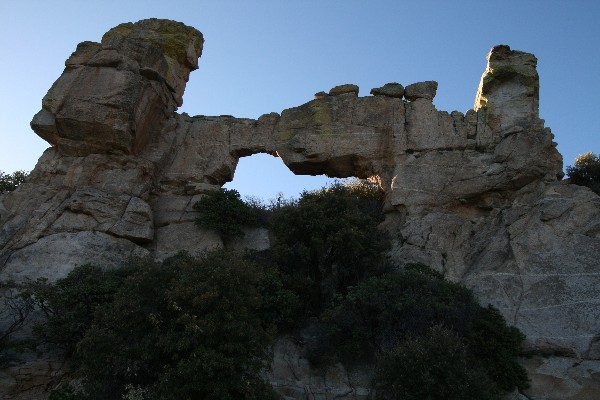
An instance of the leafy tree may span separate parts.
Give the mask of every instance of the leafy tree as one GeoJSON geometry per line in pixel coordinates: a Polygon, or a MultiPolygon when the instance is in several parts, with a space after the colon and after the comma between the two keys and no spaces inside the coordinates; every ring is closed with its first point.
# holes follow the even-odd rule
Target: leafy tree
{"type": "Polygon", "coordinates": [[[582,186],[586,186],[593,190],[596,193],[600,195],[600,155],[596,155],[590,152],[575,157],[574,166],[568,166],[566,169],[570,182],[582,186]]]}
{"type": "Polygon", "coordinates": [[[308,316],[315,316],[339,293],[345,293],[348,287],[371,275],[380,273],[384,266],[384,251],[389,248],[389,239],[376,228],[383,219],[382,204],[382,193],[376,186],[368,184],[345,185],[338,182],[329,187],[313,192],[303,192],[298,201],[288,203],[274,210],[271,219],[271,227],[276,239],[273,249],[273,258],[287,279],[288,287],[298,294],[303,304],[303,315],[308,316]]]}
{"type": "Polygon", "coordinates": [[[24,182],[28,174],[27,172],[20,170],[22,171],[16,171],[11,174],[7,174],[0,170],[0,194],[12,191],[16,189],[20,184],[24,182]]]}
{"type": "Polygon", "coordinates": [[[199,212],[199,217],[195,220],[198,226],[216,231],[222,236],[223,240],[228,241],[244,235],[242,228],[244,226],[254,226],[258,225],[259,219],[253,208],[242,200],[238,191],[231,189],[222,189],[206,195],[193,205],[193,208],[199,212]]]}

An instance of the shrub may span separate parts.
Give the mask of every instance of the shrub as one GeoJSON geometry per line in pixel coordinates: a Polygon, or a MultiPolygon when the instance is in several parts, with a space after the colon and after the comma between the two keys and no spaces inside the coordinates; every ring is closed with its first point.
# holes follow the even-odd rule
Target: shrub
{"type": "Polygon", "coordinates": [[[0,170],[0,194],[12,191],[16,189],[20,184],[24,182],[28,174],[27,172],[23,171],[16,171],[11,174],[7,174],[0,170]]]}
{"type": "MultiPolygon", "coordinates": [[[[408,269],[371,278],[350,288],[346,296],[339,296],[335,305],[324,312],[321,318],[321,335],[315,335],[315,342],[308,345],[310,359],[318,364],[338,360],[348,363],[365,362],[384,363],[378,366],[382,386],[391,385],[390,390],[394,391],[400,379],[408,379],[406,386],[418,381],[430,386],[437,382],[440,386],[430,388],[442,394],[448,382],[453,381],[457,387],[468,387],[474,377],[463,368],[470,363],[476,363],[476,376],[484,374],[489,382],[490,393],[497,393],[527,386],[527,375],[516,359],[519,354],[524,336],[515,328],[508,327],[499,312],[492,307],[482,308],[476,301],[471,291],[457,284],[449,282],[435,272],[425,269],[421,264],[408,269]],[[436,342],[436,336],[445,335],[445,342],[459,338],[447,354],[443,354],[438,369],[425,369],[430,360],[426,357],[406,367],[408,372],[398,375],[387,367],[405,362],[405,356],[425,349],[436,342]],[[450,363],[454,358],[458,364],[452,368],[440,367],[446,363],[450,363]],[[453,334],[442,333],[434,326],[442,326],[453,334]],[[448,369],[446,377],[440,375],[444,369],[448,369]]],[[[426,351],[436,353],[437,346],[426,351]]],[[[446,397],[417,397],[423,398],[442,399],[446,397]]],[[[490,395],[481,399],[496,399],[490,395]]]]}
{"type": "Polygon", "coordinates": [[[379,399],[420,400],[424,399],[439,400],[476,400],[499,399],[499,394],[493,382],[482,367],[481,362],[471,357],[464,339],[451,330],[439,325],[433,325],[424,335],[408,338],[402,342],[390,352],[383,355],[376,372],[379,399]]]}
{"type": "Polygon", "coordinates": [[[11,360],[13,356],[12,352],[18,350],[24,343],[18,340],[13,340],[12,336],[22,328],[34,308],[34,300],[28,296],[23,296],[15,286],[15,284],[4,282],[0,284],[0,294],[1,300],[0,305],[0,320],[2,324],[0,328],[0,368],[2,368],[11,360]]]}
{"type": "Polygon", "coordinates": [[[271,226],[276,239],[273,248],[274,263],[279,266],[290,289],[297,293],[302,303],[304,317],[316,316],[338,293],[345,294],[348,287],[369,276],[380,273],[384,266],[384,251],[389,248],[389,240],[376,227],[383,220],[382,203],[382,192],[375,187],[363,185],[354,187],[338,183],[315,192],[303,192],[299,201],[288,203],[274,210],[271,219],[271,226]]]}
{"type": "Polygon", "coordinates": [[[517,363],[517,358],[521,353],[521,345],[526,337],[517,328],[507,325],[505,320],[497,309],[489,306],[485,308],[480,308],[471,329],[467,334],[467,339],[474,357],[480,361],[487,372],[488,376],[493,377],[494,381],[500,389],[507,392],[513,390],[515,386],[519,389],[528,388],[528,379],[526,371],[517,363]]]}
{"type": "Polygon", "coordinates": [[[204,228],[213,230],[219,233],[224,241],[229,241],[234,238],[244,236],[242,226],[256,226],[260,220],[253,208],[241,200],[239,192],[233,189],[222,189],[206,195],[193,205],[193,208],[199,212],[199,216],[196,220],[197,225],[204,228]]]}
{"type": "MultiPolygon", "coordinates": [[[[234,254],[218,251],[197,260],[182,254],[160,263],[145,261],[132,266],[128,274],[106,298],[102,294],[103,282],[89,283],[97,277],[96,269],[87,266],[84,270],[77,269],[65,279],[80,276],[81,291],[62,280],[57,282],[56,288],[69,287],[69,291],[59,290],[49,298],[47,304],[65,304],[70,300],[63,298],[70,293],[91,293],[89,297],[79,296],[72,300],[74,309],[91,311],[88,315],[77,312],[70,318],[55,318],[55,314],[49,312],[44,336],[53,338],[62,332],[74,337],[83,331],[82,338],[77,341],[73,354],[74,374],[83,380],[83,392],[77,396],[87,399],[120,399],[124,396],[131,398],[147,394],[147,399],[172,399],[191,398],[214,399],[274,399],[272,390],[259,375],[270,358],[268,347],[274,335],[273,322],[263,317],[267,312],[259,288],[264,278],[263,270],[234,254]]],[[[54,396],[72,395],[67,387],[54,396]]]]}
{"type": "Polygon", "coordinates": [[[331,342],[338,343],[334,351],[339,359],[348,362],[355,360],[372,360],[380,353],[389,351],[408,336],[423,335],[433,324],[441,323],[463,334],[469,331],[471,322],[479,308],[471,292],[462,286],[439,278],[431,273],[414,270],[388,273],[359,283],[350,289],[347,295],[338,297],[336,304],[322,314],[322,320],[328,327],[331,342]]]}
{"type": "Polygon", "coordinates": [[[586,186],[593,190],[596,193],[600,195],[600,155],[596,155],[590,152],[575,157],[574,166],[569,166],[566,168],[567,174],[571,183],[582,186],[586,186]]]}
{"type": "Polygon", "coordinates": [[[76,268],[65,277],[52,284],[48,283],[46,279],[41,279],[21,286],[22,296],[31,299],[39,309],[43,311],[47,318],[44,324],[34,326],[34,332],[42,343],[49,344],[63,351],[66,356],[71,356],[74,352],[79,341],[85,336],[93,321],[97,308],[113,301],[115,295],[122,285],[126,277],[133,273],[133,268],[103,270],[97,266],[85,265],[76,268]]]}

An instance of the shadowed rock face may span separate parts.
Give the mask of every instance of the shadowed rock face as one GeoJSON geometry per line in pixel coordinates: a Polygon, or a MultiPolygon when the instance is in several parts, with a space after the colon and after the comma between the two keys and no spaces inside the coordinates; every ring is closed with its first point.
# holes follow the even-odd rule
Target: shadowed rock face
{"type": "MultiPolygon", "coordinates": [[[[386,195],[387,218],[383,226],[395,238],[391,257],[399,263],[422,261],[473,288],[482,303],[491,303],[527,335],[530,348],[557,351],[575,358],[600,359],[600,293],[600,198],[588,189],[562,183],[562,158],[538,114],[539,83],[535,56],[498,45],[491,50],[475,101],[475,108],[465,113],[438,111],[432,103],[438,83],[430,81],[405,86],[395,83],[373,89],[374,96],[359,97],[356,85],[341,85],[298,107],[263,115],[258,120],[176,114],[190,72],[196,68],[204,39],[199,31],[173,21],[152,19],[117,26],[105,34],[101,43],[82,42],[67,61],[65,71],[44,97],[41,111],[32,120],[32,129],[52,145],[42,156],[29,179],[14,192],[0,196],[0,279],[17,281],[44,276],[52,280],[65,276],[74,266],[100,260],[106,267],[117,266],[129,257],[151,254],[159,260],[183,249],[196,254],[224,245],[218,235],[195,227],[192,205],[204,194],[231,180],[240,157],[262,152],[279,156],[295,174],[325,174],[336,177],[377,177],[386,195]]],[[[258,231],[260,245],[263,249],[268,237],[258,231]]]]}
{"type": "Polygon", "coordinates": [[[203,40],[202,34],[195,29],[174,21],[152,19],[119,25],[106,33],[101,43],[83,42],[65,63],[66,69],[43,99],[42,109],[33,119],[31,124],[34,131],[52,145],[57,147],[63,155],[84,156],[97,153],[118,152],[131,153],[141,149],[150,135],[160,129],[162,125],[182,103],[182,97],[190,72],[198,67],[197,62],[202,50],[203,40]]]}

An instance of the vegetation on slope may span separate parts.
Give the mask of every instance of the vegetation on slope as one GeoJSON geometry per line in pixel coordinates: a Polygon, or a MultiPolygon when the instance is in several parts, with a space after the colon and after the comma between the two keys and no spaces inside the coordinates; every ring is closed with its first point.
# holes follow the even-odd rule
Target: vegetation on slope
{"type": "MultiPolygon", "coordinates": [[[[52,284],[41,281],[28,285],[22,296],[37,301],[48,319],[36,329],[39,339],[47,345],[60,349],[70,358],[77,389],[66,385],[53,392],[51,399],[267,399],[277,397],[260,375],[270,360],[269,347],[277,334],[312,332],[305,344],[306,357],[317,367],[340,361],[350,364],[367,363],[375,366],[377,395],[381,399],[498,399],[505,392],[528,385],[525,371],[516,361],[524,335],[508,326],[498,311],[491,307],[481,307],[468,289],[445,280],[442,275],[423,265],[391,266],[384,256],[390,241],[376,228],[383,218],[381,191],[366,182],[349,185],[337,184],[316,192],[304,192],[298,201],[279,201],[271,205],[244,204],[237,193],[216,192],[198,207],[201,225],[207,222],[206,214],[233,216],[229,223],[237,226],[258,220],[268,223],[277,240],[269,251],[242,255],[223,250],[207,254],[197,261],[184,253],[160,263],[144,259],[114,271],[91,266],[77,267],[69,276],[52,284]],[[250,211],[257,213],[257,219],[245,217],[250,211]]],[[[221,234],[231,233],[232,229],[224,229],[221,234]]]]}

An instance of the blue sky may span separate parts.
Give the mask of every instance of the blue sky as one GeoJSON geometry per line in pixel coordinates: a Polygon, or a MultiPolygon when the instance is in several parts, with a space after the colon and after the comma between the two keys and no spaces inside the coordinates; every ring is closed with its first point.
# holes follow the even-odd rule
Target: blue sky
{"type": "MultiPolygon", "coordinates": [[[[63,70],[65,60],[82,40],[100,41],[102,34],[119,23],[153,17],[175,19],[199,29],[205,35],[205,46],[199,69],[192,73],[180,111],[193,115],[231,115],[250,118],[302,104],[312,99],[314,93],[345,83],[359,84],[361,95],[368,95],[371,88],[395,81],[405,85],[424,80],[437,80],[440,86],[434,102],[439,110],[464,112],[472,108],[479,80],[486,64],[485,55],[495,44],[508,44],[514,49],[530,52],[537,56],[541,83],[540,114],[555,135],[566,166],[572,163],[575,156],[588,151],[600,153],[600,134],[597,96],[600,91],[600,0],[529,0],[493,2],[471,1],[323,1],[131,1],[66,1],[0,0],[0,51],[0,170],[10,172],[20,169],[31,170],[48,144],[31,132],[28,123],[41,106],[41,99],[63,70]]],[[[324,178],[294,177],[278,159],[258,155],[241,160],[232,185],[244,195],[253,195],[268,199],[280,192],[295,197],[303,189],[323,186],[324,178]]]]}

